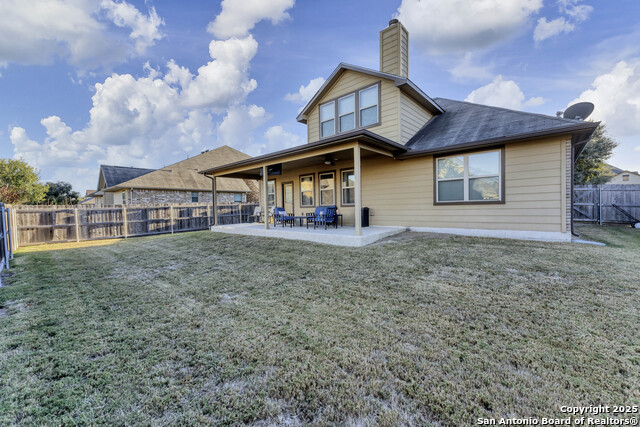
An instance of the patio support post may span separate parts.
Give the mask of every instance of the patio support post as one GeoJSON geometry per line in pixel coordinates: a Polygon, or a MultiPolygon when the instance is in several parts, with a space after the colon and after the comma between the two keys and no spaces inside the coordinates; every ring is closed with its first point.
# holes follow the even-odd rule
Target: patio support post
{"type": "Polygon", "coordinates": [[[214,175],[212,178],[212,225],[214,226],[218,225],[217,214],[218,213],[217,206],[217,192],[216,183],[217,185],[216,179],[217,179],[214,175]]]}
{"type": "Polygon", "coordinates": [[[355,236],[362,236],[362,226],[361,222],[362,216],[361,179],[361,164],[360,147],[357,142],[354,148],[354,165],[355,187],[355,236]]]}
{"type": "Polygon", "coordinates": [[[268,170],[267,166],[262,166],[263,183],[262,188],[263,192],[262,196],[263,202],[264,228],[269,230],[268,217],[268,170]]]}

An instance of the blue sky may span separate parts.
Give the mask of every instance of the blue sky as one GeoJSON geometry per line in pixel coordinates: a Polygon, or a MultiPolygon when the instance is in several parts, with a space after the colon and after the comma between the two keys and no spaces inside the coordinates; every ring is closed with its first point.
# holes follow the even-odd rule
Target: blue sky
{"type": "Polygon", "coordinates": [[[391,18],[398,17],[410,31],[410,78],[430,96],[470,101],[553,115],[577,100],[596,103],[593,119],[606,121],[610,134],[621,143],[610,162],[625,169],[640,170],[640,3],[635,0],[601,1],[581,0],[474,0],[334,1],[256,0],[194,1],[47,0],[29,1],[7,0],[0,5],[0,158],[21,157],[40,169],[43,180],[69,180],[79,192],[96,187],[99,163],[158,168],[225,143],[253,155],[305,143],[305,126],[294,121],[299,110],[340,61],[377,69],[379,33],[391,18]]]}

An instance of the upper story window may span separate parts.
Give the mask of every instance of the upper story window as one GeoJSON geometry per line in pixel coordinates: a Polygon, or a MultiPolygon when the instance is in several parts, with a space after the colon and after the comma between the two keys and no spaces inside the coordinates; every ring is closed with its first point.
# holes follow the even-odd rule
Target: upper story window
{"type": "Polygon", "coordinates": [[[191,195],[191,199],[192,203],[197,203],[199,201],[198,192],[192,192],[191,195]]]}
{"type": "Polygon", "coordinates": [[[629,181],[629,175],[622,175],[622,181],[629,181]]]}
{"type": "Polygon", "coordinates": [[[243,202],[243,197],[242,193],[234,193],[234,202],[239,203],[243,202]]]}
{"type": "Polygon", "coordinates": [[[488,202],[499,203],[504,202],[504,190],[502,182],[503,173],[502,158],[504,154],[502,150],[495,150],[486,152],[465,154],[436,158],[436,203],[446,203],[469,202],[477,203],[488,202]]]}
{"type": "Polygon", "coordinates": [[[380,121],[379,97],[380,83],[375,84],[355,91],[323,104],[319,106],[320,114],[320,137],[323,138],[339,133],[350,131],[359,128],[377,125],[380,121]]]}

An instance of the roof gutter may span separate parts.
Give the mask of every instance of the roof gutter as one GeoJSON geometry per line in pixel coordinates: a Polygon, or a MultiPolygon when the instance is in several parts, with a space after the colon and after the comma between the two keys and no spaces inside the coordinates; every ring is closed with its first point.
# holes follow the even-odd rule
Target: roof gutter
{"type": "Polygon", "coordinates": [[[394,156],[398,153],[406,151],[406,147],[388,139],[375,134],[365,129],[366,130],[359,130],[309,143],[267,154],[204,170],[197,173],[205,175],[222,171],[241,166],[248,166],[261,163],[265,161],[277,159],[282,156],[295,154],[307,151],[312,151],[317,148],[323,147],[328,147],[354,141],[358,141],[365,142],[385,148],[392,152],[394,156]]]}

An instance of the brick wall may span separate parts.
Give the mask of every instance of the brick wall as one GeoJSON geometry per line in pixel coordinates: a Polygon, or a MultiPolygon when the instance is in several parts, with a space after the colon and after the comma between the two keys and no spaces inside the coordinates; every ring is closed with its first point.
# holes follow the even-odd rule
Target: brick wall
{"type": "MultiPolygon", "coordinates": [[[[177,203],[192,203],[192,191],[154,190],[132,189],[131,204],[154,204],[177,203]]],[[[234,193],[226,193],[218,192],[217,203],[234,203],[234,193]]],[[[198,192],[198,202],[212,202],[211,191],[207,192],[198,192]]],[[[247,195],[242,193],[242,202],[247,202],[247,195]]]]}

